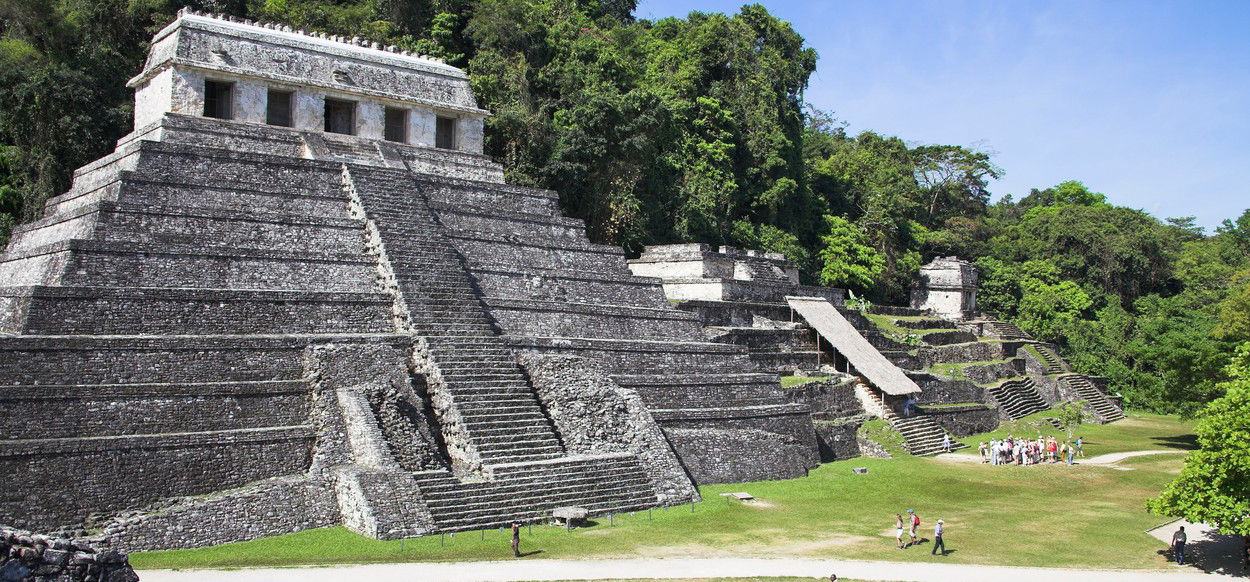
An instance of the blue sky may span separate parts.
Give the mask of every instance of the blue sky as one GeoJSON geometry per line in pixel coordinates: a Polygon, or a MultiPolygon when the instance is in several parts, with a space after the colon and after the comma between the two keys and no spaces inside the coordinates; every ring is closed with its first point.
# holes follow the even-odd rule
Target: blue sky
{"type": "MultiPolygon", "coordinates": [[[[1159,217],[1194,216],[1210,232],[1222,221],[1250,207],[1250,3],[1148,2],[901,1],[891,0],[838,2],[767,0],[759,2],[795,28],[820,55],[805,99],[848,122],[851,133],[869,129],[915,142],[960,144],[991,151],[1006,175],[991,187],[996,196],[1011,194],[1019,198],[1032,189],[1076,178],[1114,203],[1146,210],[1159,217]]],[[[636,13],[641,19],[684,15],[693,10],[736,13],[744,2],[702,0],[642,1],[636,13]]]]}

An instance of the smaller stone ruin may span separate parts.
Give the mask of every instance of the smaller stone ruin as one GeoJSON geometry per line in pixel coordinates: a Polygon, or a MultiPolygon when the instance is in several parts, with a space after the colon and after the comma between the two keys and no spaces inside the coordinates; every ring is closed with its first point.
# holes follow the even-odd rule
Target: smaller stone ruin
{"type": "Polygon", "coordinates": [[[0,526],[0,581],[9,582],[55,581],[60,582],[137,582],[139,578],[129,564],[126,554],[115,550],[98,551],[86,542],[34,534],[28,531],[0,526]]]}
{"type": "Polygon", "coordinates": [[[971,262],[953,257],[939,257],[920,268],[919,274],[913,286],[911,298],[911,308],[925,310],[942,317],[954,320],[966,319],[977,311],[976,294],[978,283],[978,272],[971,262]]]}

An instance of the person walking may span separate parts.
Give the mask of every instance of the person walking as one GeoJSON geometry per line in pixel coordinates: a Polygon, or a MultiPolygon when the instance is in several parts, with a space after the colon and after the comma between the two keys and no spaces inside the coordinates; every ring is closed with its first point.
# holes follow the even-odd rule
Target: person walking
{"type": "Polygon", "coordinates": [[[1074,464],[1074,459],[1076,454],[1076,450],[1075,445],[1067,445],[1067,464],[1070,466],[1074,464]]]}
{"type": "Polygon", "coordinates": [[[1180,526],[1174,534],[1172,538],[1172,544],[1175,558],[1177,565],[1183,565],[1184,561],[1184,548],[1187,541],[1187,535],[1184,526],[1180,526]]]}
{"type": "Polygon", "coordinates": [[[904,531],[904,522],[901,514],[896,514],[896,537],[897,549],[901,550],[904,549],[902,540],[904,531]]]}
{"type": "Polygon", "coordinates": [[[934,532],[935,538],[934,544],[930,555],[936,555],[941,547],[941,555],[946,556],[946,550],[943,539],[944,529],[944,521],[940,519],[936,523],[934,532]]]}
{"type": "Polygon", "coordinates": [[[511,537],[511,547],[515,557],[519,558],[521,555],[519,551],[520,531],[520,523],[514,520],[511,524],[512,539],[511,537]]]}
{"type": "Polygon", "coordinates": [[[944,453],[951,453],[951,442],[949,434],[945,433],[944,432],[943,437],[942,445],[944,453]]]}
{"type": "Polygon", "coordinates": [[[1080,458],[1084,458],[1085,456],[1083,452],[1083,437],[1078,436],[1075,442],[1077,457],[1080,458]]]}
{"type": "Polygon", "coordinates": [[[921,523],[919,516],[911,509],[908,510],[911,520],[910,531],[910,540],[909,547],[918,543],[918,529],[921,523]]]}

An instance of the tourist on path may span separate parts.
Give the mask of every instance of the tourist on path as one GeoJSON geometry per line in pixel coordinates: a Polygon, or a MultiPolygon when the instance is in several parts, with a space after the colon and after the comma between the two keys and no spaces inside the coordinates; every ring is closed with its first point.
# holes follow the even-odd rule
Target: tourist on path
{"type": "Polygon", "coordinates": [[[1172,544],[1177,565],[1183,565],[1184,559],[1184,548],[1187,541],[1187,535],[1185,532],[1184,526],[1180,526],[1178,530],[1174,534],[1172,540],[1172,544]]]}
{"type": "Polygon", "coordinates": [[[520,523],[514,520],[511,524],[512,539],[511,537],[511,547],[515,557],[522,557],[519,551],[520,529],[520,523]]]}
{"type": "Polygon", "coordinates": [[[896,514],[896,538],[897,548],[901,550],[904,549],[902,540],[904,531],[904,522],[901,514],[896,514]]]}
{"type": "Polygon", "coordinates": [[[919,516],[911,509],[908,510],[911,520],[910,533],[910,541],[909,546],[917,544],[918,540],[917,539],[918,529],[921,523],[919,516]]]}
{"type": "Polygon", "coordinates": [[[951,452],[951,442],[949,434],[944,434],[942,444],[943,450],[946,454],[951,452]]]}
{"type": "Polygon", "coordinates": [[[936,522],[934,533],[935,539],[931,554],[936,555],[940,547],[941,549],[941,555],[946,556],[946,550],[943,539],[944,527],[944,521],[940,519],[936,522]]]}
{"type": "Polygon", "coordinates": [[[1075,443],[1077,455],[1078,458],[1084,458],[1085,456],[1083,452],[1083,442],[1084,444],[1083,437],[1078,436],[1075,443]]]}
{"type": "Polygon", "coordinates": [[[1067,464],[1070,466],[1074,464],[1074,460],[1076,452],[1075,445],[1067,445],[1067,464]]]}

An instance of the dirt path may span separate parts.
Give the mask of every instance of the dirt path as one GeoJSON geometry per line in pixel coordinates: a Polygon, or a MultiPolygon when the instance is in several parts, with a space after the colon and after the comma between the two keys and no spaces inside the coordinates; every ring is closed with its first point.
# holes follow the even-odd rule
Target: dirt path
{"type": "Polygon", "coordinates": [[[398,564],[218,571],[170,570],[140,571],[143,582],[186,582],[197,580],[228,582],[339,582],[346,580],[366,580],[370,582],[507,582],[565,580],[648,579],[767,576],[790,576],[828,579],[830,572],[840,577],[867,580],[912,582],[1052,582],[1059,579],[1065,582],[1210,582],[1227,576],[1206,574],[1191,568],[1177,568],[1173,571],[1085,570],[922,563],[907,563],[804,559],[760,559],[738,558],[697,559],[669,559],[573,560],[528,560],[481,562],[398,564]]]}

